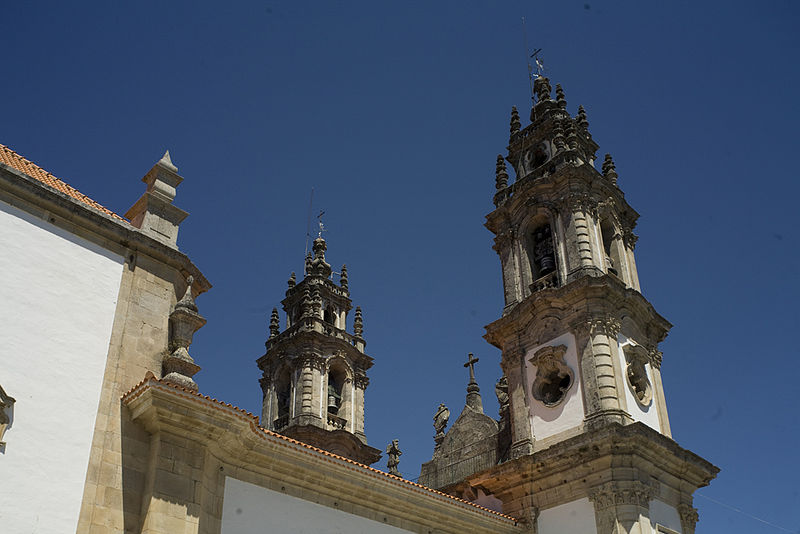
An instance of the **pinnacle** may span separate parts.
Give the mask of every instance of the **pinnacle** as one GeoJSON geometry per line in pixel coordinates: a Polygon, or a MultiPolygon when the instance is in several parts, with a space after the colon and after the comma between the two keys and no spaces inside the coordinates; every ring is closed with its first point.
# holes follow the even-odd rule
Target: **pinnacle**
{"type": "Polygon", "coordinates": [[[169,151],[170,150],[166,150],[164,154],[158,163],[171,169],[177,171],[177,167],[173,164],[169,151]]]}

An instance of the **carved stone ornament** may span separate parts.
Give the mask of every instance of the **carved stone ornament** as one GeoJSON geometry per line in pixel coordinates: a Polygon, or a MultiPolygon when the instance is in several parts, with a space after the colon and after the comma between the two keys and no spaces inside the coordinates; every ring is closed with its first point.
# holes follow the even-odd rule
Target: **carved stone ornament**
{"type": "Polygon", "coordinates": [[[163,380],[191,390],[197,390],[198,386],[192,378],[201,368],[197,365],[189,354],[188,349],[192,342],[194,333],[207,322],[199,313],[193,298],[192,287],[194,280],[192,276],[188,276],[186,280],[187,287],[184,295],[176,304],[169,317],[170,331],[170,351],[165,356],[162,362],[163,380]]]}
{"type": "Polygon", "coordinates": [[[646,349],[638,345],[624,345],[623,350],[626,362],[626,382],[631,392],[638,403],[644,407],[650,406],[652,400],[652,385],[647,374],[645,364],[650,362],[650,355],[646,349]]]}
{"type": "Polygon", "coordinates": [[[532,386],[532,394],[534,398],[548,407],[555,407],[563,401],[574,382],[574,373],[563,359],[567,349],[565,345],[542,347],[529,360],[537,369],[536,376],[532,386]]]}
{"type": "Polygon", "coordinates": [[[596,317],[591,319],[590,324],[590,333],[593,335],[604,334],[611,338],[616,339],[621,329],[621,324],[619,320],[611,316],[605,317],[596,317]]]}
{"type": "Polygon", "coordinates": [[[682,503],[678,505],[678,510],[682,527],[684,534],[694,534],[697,523],[699,519],[699,515],[697,509],[690,504],[686,503],[682,503]]]}
{"type": "Polygon", "coordinates": [[[658,495],[658,488],[654,485],[647,484],[637,480],[628,482],[612,481],[591,489],[589,493],[589,498],[594,504],[597,511],[616,506],[631,505],[637,506],[648,509],[650,501],[658,495]]]}
{"type": "Polygon", "coordinates": [[[5,445],[4,436],[7,429],[13,422],[13,408],[15,403],[15,399],[7,394],[0,385],[0,445],[5,445]]]}
{"type": "Polygon", "coordinates": [[[300,359],[299,366],[300,369],[315,369],[321,371],[326,371],[327,367],[327,361],[323,357],[313,354],[307,354],[300,359]]]}

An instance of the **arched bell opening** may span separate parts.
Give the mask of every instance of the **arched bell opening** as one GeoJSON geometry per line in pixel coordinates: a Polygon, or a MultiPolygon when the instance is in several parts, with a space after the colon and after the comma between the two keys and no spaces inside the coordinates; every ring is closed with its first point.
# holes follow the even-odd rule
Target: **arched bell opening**
{"type": "Polygon", "coordinates": [[[352,405],[352,391],[350,374],[345,364],[340,360],[334,360],[330,366],[327,375],[326,398],[326,409],[328,416],[328,425],[334,428],[345,428],[351,418],[350,414],[352,405]]]}
{"type": "Polygon", "coordinates": [[[601,219],[600,228],[603,253],[603,267],[606,272],[613,274],[623,280],[625,280],[625,255],[624,244],[620,233],[610,218],[601,219]]]}
{"type": "Polygon", "coordinates": [[[291,372],[288,367],[283,367],[276,376],[273,391],[273,405],[275,408],[273,411],[273,428],[279,430],[287,425],[291,414],[292,387],[291,372]]]}
{"type": "Polygon", "coordinates": [[[334,326],[337,326],[336,321],[336,314],[333,306],[329,305],[324,308],[323,314],[323,319],[325,322],[334,326]]]}
{"type": "Polygon", "coordinates": [[[537,291],[545,288],[558,286],[558,269],[555,238],[550,218],[542,214],[533,219],[528,226],[529,230],[527,233],[526,248],[528,263],[529,282],[531,291],[537,291]]]}

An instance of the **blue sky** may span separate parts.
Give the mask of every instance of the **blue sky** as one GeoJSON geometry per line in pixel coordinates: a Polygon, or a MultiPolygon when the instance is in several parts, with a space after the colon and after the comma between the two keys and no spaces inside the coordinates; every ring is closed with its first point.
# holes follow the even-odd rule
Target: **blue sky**
{"type": "Polygon", "coordinates": [[[468,375],[462,365],[469,351],[481,358],[476,370],[488,414],[497,412],[492,386],[500,375],[499,352],[482,340],[483,326],[499,317],[502,306],[500,267],[483,220],[492,208],[495,158],[507,142],[510,107],[517,104],[524,118],[530,105],[520,18],[525,16],[530,47],[543,48],[548,76],[564,87],[570,111],[585,105],[593,138],[614,156],[626,198],[641,215],[636,256],[643,293],[675,327],[664,343],[662,373],[675,441],[723,468],[717,480],[698,492],[699,532],[749,533],[800,532],[797,447],[800,436],[797,411],[799,262],[797,148],[798,6],[791,2],[460,2],[258,2],[14,3],[4,7],[1,141],[118,213],[124,213],[144,189],[139,180],[168,147],[184,179],[175,203],[192,214],[181,226],[179,243],[215,286],[197,302],[209,322],[196,336],[190,351],[203,370],[197,377],[201,391],[257,413],[261,402],[255,359],[262,354],[270,310],[282,299],[290,271],[302,272],[309,194],[314,187],[315,210],[325,209],[329,259],[336,267],[348,263],[352,298],[363,308],[368,352],[375,360],[367,396],[367,437],[380,449],[396,437],[403,452],[399,470],[412,479],[433,451],[432,415],[442,401],[457,415],[463,405],[468,375]],[[715,503],[713,499],[774,524],[769,525],[715,503]]]}

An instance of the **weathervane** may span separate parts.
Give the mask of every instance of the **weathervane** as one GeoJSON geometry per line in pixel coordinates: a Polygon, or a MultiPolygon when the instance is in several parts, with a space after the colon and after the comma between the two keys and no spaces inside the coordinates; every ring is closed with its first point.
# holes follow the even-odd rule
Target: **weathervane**
{"type": "Polygon", "coordinates": [[[528,44],[525,21],[525,17],[522,17],[522,23],[524,42],[530,90],[532,100],[534,97],[534,89],[533,84],[534,80],[544,75],[544,67],[543,60],[538,56],[542,51],[541,47],[537,49],[531,54],[528,44]],[[536,69],[536,73],[530,60],[533,59],[536,69]]]}
{"type": "Polygon", "coordinates": [[[323,232],[327,231],[322,221],[322,217],[325,213],[324,210],[321,210],[318,215],[318,217],[317,215],[319,231],[318,229],[318,238],[322,238],[322,236],[323,232]]]}

